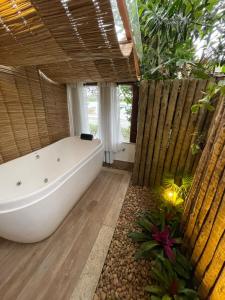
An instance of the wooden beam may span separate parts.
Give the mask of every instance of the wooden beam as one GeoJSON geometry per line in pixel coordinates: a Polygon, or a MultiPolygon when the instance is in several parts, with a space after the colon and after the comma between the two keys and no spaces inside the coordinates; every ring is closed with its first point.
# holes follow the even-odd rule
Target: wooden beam
{"type": "Polygon", "coordinates": [[[129,42],[133,40],[132,37],[131,28],[129,20],[129,15],[127,9],[126,4],[124,0],[117,0],[117,4],[119,11],[123,24],[126,34],[127,41],[129,42]]]}
{"type": "Polygon", "coordinates": [[[138,79],[140,78],[140,72],[139,61],[135,45],[132,35],[132,31],[130,23],[129,16],[125,0],[117,0],[117,4],[121,18],[124,28],[126,34],[127,42],[128,43],[132,42],[133,46],[134,60],[135,68],[138,79]]]}

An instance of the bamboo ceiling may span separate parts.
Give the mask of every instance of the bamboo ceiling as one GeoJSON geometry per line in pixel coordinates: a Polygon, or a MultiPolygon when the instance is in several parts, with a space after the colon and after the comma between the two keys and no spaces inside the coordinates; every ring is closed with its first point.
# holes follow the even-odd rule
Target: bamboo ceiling
{"type": "Polygon", "coordinates": [[[137,80],[137,62],[135,65],[135,53],[130,40],[124,45],[120,45],[117,38],[110,0],[0,0],[0,64],[12,66],[23,66],[34,65],[39,67],[47,76],[56,81],[63,83],[73,82],[78,80],[87,81],[133,81],[137,80]]]}

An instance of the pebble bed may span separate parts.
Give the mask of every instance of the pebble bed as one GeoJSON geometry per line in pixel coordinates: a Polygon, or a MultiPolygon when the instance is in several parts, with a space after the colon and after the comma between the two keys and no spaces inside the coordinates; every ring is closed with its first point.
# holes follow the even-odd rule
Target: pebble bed
{"type": "Polygon", "coordinates": [[[151,202],[151,195],[149,191],[139,187],[129,186],[123,205],[112,240],[99,281],[93,300],[145,300],[149,299],[149,294],[145,293],[144,288],[149,282],[149,278],[150,262],[143,260],[136,261],[134,257],[137,247],[127,236],[130,231],[137,230],[137,226],[135,222],[139,214],[146,209],[150,209],[153,205],[151,202]]]}

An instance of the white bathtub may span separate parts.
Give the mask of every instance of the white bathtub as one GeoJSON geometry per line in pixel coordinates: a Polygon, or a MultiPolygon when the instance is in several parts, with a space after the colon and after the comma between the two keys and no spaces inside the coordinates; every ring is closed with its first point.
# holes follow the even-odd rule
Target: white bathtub
{"type": "Polygon", "coordinates": [[[11,161],[4,164],[0,165],[0,236],[4,238],[18,242],[29,243],[41,241],[53,233],[97,175],[101,169],[103,157],[103,147],[100,140],[86,141],[82,140],[78,137],[68,137],[37,151],[11,161]]]}

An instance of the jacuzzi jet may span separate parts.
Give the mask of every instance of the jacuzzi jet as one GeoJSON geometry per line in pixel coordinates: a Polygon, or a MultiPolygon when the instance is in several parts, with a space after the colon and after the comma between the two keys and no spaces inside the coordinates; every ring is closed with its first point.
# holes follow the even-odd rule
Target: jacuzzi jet
{"type": "Polygon", "coordinates": [[[57,158],[57,162],[61,161],[60,160],[60,158],[57,158]]]}
{"type": "Polygon", "coordinates": [[[36,159],[39,159],[41,157],[38,155],[36,155],[36,159]]]}
{"type": "Polygon", "coordinates": [[[44,181],[46,184],[48,182],[48,178],[45,178],[44,181]]]}
{"type": "Polygon", "coordinates": [[[20,186],[22,183],[23,182],[19,181],[15,184],[18,186],[20,186]]]}

